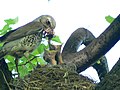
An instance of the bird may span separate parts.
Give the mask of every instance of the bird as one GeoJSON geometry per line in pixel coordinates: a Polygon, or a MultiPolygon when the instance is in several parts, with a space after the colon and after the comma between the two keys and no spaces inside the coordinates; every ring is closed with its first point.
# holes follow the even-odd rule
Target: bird
{"type": "Polygon", "coordinates": [[[1,49],[0,50],[0,59],[7,55],[10,55],[15,57],[15,62],[17,71],[18,73],[18,59],[22,57],[23,56],[28,57],[29,54],[37,48],[37,47],[41,42],[43,37],[48,37],[52,38],[53,34],[54,34],[54,30],[56,26],[56,22],[54,18],[52,16],[48,15],[42,15],[40,16],[34,20],[14,30],[12,30],[7,33],[1,37],[0,38],[0,43],[3,43],[3,45],[1,49]]]}
{"type": "Polygon", "coordinates": [[[63,62],[61,52],[60,53],[62,45],[55,45],[51,43],[51,39],[48,39],[49,50],[44,49],[46,50],[44,50],[43,59],[47,62],[49,63],[47,64],[56,65],[64,63],[63,62]]]}

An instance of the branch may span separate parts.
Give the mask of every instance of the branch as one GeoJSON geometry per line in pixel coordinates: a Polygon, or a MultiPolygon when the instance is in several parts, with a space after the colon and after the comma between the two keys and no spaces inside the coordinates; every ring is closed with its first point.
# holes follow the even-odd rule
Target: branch
{"type": "MultiPolygon", "coordinates": [[[[78,67],[76,68],[80,71],[78,72],[81,72],[96,62],[98,59],[104,55],[117,43],[120,38],[120,14],[107,29],[97,38],[93,41],[86,47],[82,50],[76,53],[67,54],[67,53],[65,54],[64,52],[63,58],[64,56],[64,61],[67,63],[73,63],[78,67]]],[[[83,38],[82,40],[84,40],[83,38]]]]}
{"type": "Polygon", "coordinates": [[[118,61],[112,69],[105,77],[103,81],[102,81],[97,85],[95,90],[119,90],[120,88],[120,58],[118,61]]]}

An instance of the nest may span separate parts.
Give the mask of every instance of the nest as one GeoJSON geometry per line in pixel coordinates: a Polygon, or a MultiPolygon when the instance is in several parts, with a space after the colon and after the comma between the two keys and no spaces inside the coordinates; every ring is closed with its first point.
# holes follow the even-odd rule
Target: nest
{"type": "Polygon", "coordinates": [[[10,81],[10,86],[12,90],[94,90],[95,84],[93,80],[91,80],[88,78],[78,74],[78,73],[75,72],[64,68],[59,65],[55,65],[57,66],[53,66],[45,67],[47,66],[37,68],[32,72],[31,73],[31,74],[27,76],[23,79],[14,79],[11,83],[10,81]]]}

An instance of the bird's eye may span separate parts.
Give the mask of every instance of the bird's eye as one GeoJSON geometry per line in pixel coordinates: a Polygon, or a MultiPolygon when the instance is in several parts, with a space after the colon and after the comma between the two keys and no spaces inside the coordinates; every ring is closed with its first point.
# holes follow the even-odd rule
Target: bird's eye
{"type": "Polygon", "coordinates": [[[50,21],[48,19],[46,22],[47,25],[50,25],[50,21]]]}

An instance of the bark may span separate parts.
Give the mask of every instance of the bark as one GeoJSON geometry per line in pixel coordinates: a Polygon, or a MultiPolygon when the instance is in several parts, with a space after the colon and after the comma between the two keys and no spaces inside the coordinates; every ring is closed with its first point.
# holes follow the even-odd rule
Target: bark
{"type": "MultiPolygon", "coordinates": [[[[76,53],[78,49],[80,46],[80,45],[84,44],[86,46],[90,44],[95,38],[95,36],[88,30],[84,28],[79,28],[73,32],[67,41],[63,49],[62,56],[63,54],[63,61],[66,56],[66,54],[76,53]]],[[[104,77],[109,71],[106,57],[104,56],[100,58],[96,63],[91,66],[95,69],[96,69],[97,72],[100,80],[102,80],[104,77]]],[[[78,68],[77,72],[80,73],[78,68]]]]}
{"type": "Polygon", "coordinates": [[[78,72],[81,72],[93,64],[101,57],[107,53],[118,41],[120,38],[120,14],[113,22],[99,37],[94,40],[86,47],[82,50],[76,53],[73,53],[69,54],[65,53],[63,56],[65,62],[68,63],[73,63],[78,67],[76,68],[80,71],[78,72]]]}
{"type": "Polygon", "coordinates": [[[95,90],[120,90],[120,58],[119,60],[112,69],[105,77],[103,81],[102,81],[97,85],[95,90]]]}

